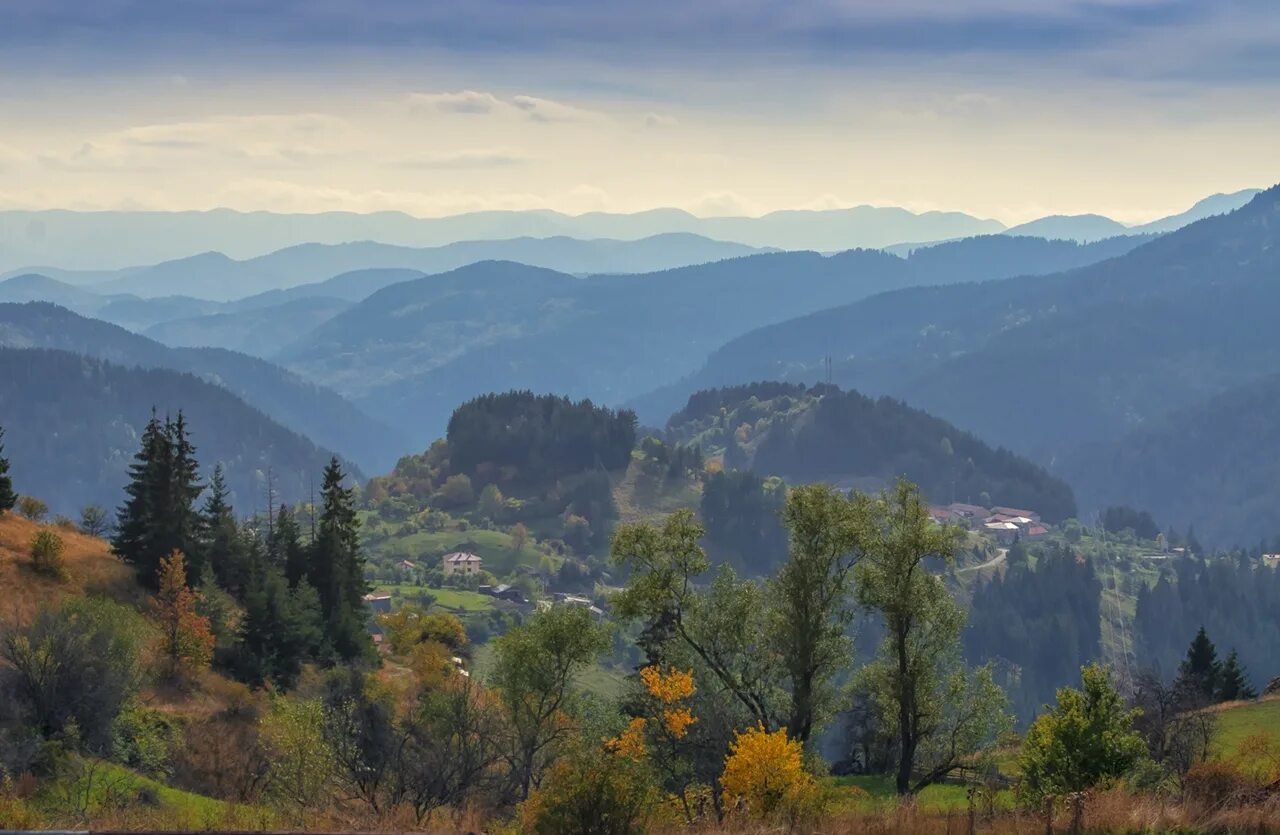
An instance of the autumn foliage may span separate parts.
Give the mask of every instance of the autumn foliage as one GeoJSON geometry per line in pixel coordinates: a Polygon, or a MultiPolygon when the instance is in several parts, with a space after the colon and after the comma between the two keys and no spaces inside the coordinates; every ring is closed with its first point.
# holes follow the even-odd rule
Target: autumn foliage
{"type": "Polygon", "coordinates": [[[183,677],[207,668],[211,661],[215,639],[208,619],[196,611],[197,594],[187,586],[185,557],[179,550],[162,559],[158,575],[158,591],[155,598],[157,617],[161,626],[161,654],[168,667],[168,673],[175,677],[183,677]]]}
{"type": "Polygon", "coordinates": [[[805,770],[803,762],[803,748],[799,742],[788,738],[785,728],[768,733],[761,725],[739,734],[731,744],[721,781],[725,808],[741,810],[753,818],[767,820],[780,818],[794,820],[810,811],[817,798],[817,785],[814,777],[805,770]]]}

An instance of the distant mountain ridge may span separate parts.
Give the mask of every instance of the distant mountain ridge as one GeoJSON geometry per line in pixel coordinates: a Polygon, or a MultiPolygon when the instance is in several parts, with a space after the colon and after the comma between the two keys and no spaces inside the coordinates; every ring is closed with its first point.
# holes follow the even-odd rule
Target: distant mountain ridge
{"type": "Polygon", "coordinates": [[[812,252],[769,253],[641,275],[592,277],[584,280],[499,261],[477,264],[453,272],[390,285],[306,335],[277,355],[276,360],[311,379],[322,380],[354,399],[369,412],[395,420],[420,443],[430,442],[457,403],[491,390],[551,390],[604,403],[619,403],[695,371],[712,349],[753,328],[896,288],[1054,270],[1099,260],[1139,245],[1142,239],[1124,238],[1092,245],[986,235],[923,250],[905,259],[876,250],[854,250],[826,257],[812,252]]]}
{"type": "Polygon", "coordinates": [[[1093,242],[1120,235],[1147,235],[1167,233],[1202,219],[1236,210],[1249,202],[1259,193],[1261,189],[1247,189],[1227,194],[1220,193],[1201,199],[1184,212],[1143,224],[1127,225],[1098,214],[1048,216],[1004,230],[1002,234],[1014,236],[1029,236],[1085,242],[1093,242]]]}
{"type": "MultiPolygon", "coordinates": [[[[1267,401],[1264,383],[1280,365],[1280,347],[1272,337],[1275,312],[1280,305],[1280,186],[1264,191],[1232,214],[1212,216],[1150,241],[1119,257],[1053,275],[899,290],[758,329],[717,349],[702,369],[676,387],[637,401],[642,422],[660,418],[661,405],[679,401],[682,392],[761,379],[809,382],[826,379],[871,394],[896,396],[975,434],[1069,473],[1108,473],[1107,460],[1114,460],[1117,483],[1135,485],[1135,494],[1153,496],[1151,510],[1172,508],[1218,522],[1235,517],[1222,509],[1239,491],[1236,485],[1214,499],[1212,473],[1231,478],[1219,464],[1206,468],[1201,459],[1222,442],[1226,461],[1244,460],[1239,444],[1262,438],[1250,455],[1280,459],[1280,449],[1268,446],[1270,434],[1249,433],[1246,415],[1220,421],[1224,437],[1205,416],[1267,401]],[[1106,450],[1099,459],[1083,451],[1100,446],[1106,450]]],[[[1081,493],[1086,505],[1120,498],[1095,480],[1081,493]]],[[[1280,511],[1269,512],[1239,531],[1280,528],[1280,511]]],[[[1263,466],[1241,470],[1242,481],[1259,485],[1263,466]]]]}
{"type": "MultiPolygon", "coordinates": [[[[160,416],[184,413],[207,478],[214,464],[222,463],[236,507],[246,512],[267,507],[268,471],[277,500],[291,503],[305,500],[332,453],[277,423],[221,387],[194,375],[166,369],[129,367],[64,351],[0,347],[0,423],[5,429],[5,450],[18,491],[46,500],[54,511],[73,517],[87,504],[99,504],[111,512],[123,501],[128,468],[138,450],[141,433],[154,408],[160,416]]],[[[358,479],[362,475],[347,465],[358,479]]]]}
{"type": "MultiPolygon", "coordinates": [[[[0,211],[0,271],[31,265],[98,271],[190,257],[192,253],[219,252],[233,259],[248,259],[302,244],[343,244],[368,240],[400,247],[440,247],[457,243],[533,238],[611,239],[623,243],[674,233],[703,237],[727,244],[757,248],[808,249],[827,251],[886,246],[903,240],[936,240],[1000,232],[1004,224],[956,212],[912,212],[899,208],[862,206],[848,209],[779,211],[759,217],[698,217],[678,209],[661,209],[625,214],[595,212],[574,216],[547,210],[478,212],[438,218],[418,218],[398,212],[357,213],[279,214],[218,209],[205,212],[134,212],[0,211]]],[[[629,271],[652,271],[673,263],[634,268],[629,271]]],[[[572,267],[543,262],[545,266],[576,272],[572,267]]],[[[618,271],[598,265],[584,271],[618,271]]],[[[490,251],[488,258],[512,257],[490,251]]],[[[376,265],[354,263],[348,270],[376,265]]],[[[45,268],[34,270],[63,278],[45,268]]]]}
{"type": "Polygon", "coordinates": [[[83,275],[71,270],[49,270],[50,277],[102,294],[125,294],[147,298],[177,295],[226,302],[266,292],[324,281],[345,272],[375,269],[409,269],[424,273],[439,273],[484,260],[509,260],[575,274],[648,272],[751,254],[761,249],[736,243],[726,243],[691,234],[667,233],[634,240],[595,239],[585,240],[563,237],[462,241],[436,247],[415,248],[368,241],[333,244],[303,243],[241,261],[213,251],[151,265],[129,267],[106,275],[99,269],[83,275]]]}
{"type": "Polygon", "coordinates": [[[263,360],[216,348],[171,348],[106,322],[84,317],[49,303],[0,304],[0,347],[62,350],[131,367],[158,368],[194,374],[227,390],[286,427],[374,471],[390,465],[407,447],[406,441],[380,421],[374,419],[337,394],[263,360]]]}

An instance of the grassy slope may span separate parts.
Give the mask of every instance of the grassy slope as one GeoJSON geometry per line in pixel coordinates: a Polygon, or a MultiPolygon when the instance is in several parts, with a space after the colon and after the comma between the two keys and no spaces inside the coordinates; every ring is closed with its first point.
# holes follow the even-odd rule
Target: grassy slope
{"type": "Polygon", "coordinates": [[[102,595],[127,604],[142,604],[143,596],[130,568],[115,558],[104,541],[53,525],[41,525],[9,512],[0,514],[0,588],[6,592],[0,598],[0,618],[20,621],[30,617],[41,603],[57,603],[67,596],[102,595]],[[40,575],[32,569],[29,554],[31,540],[41,528],[53,531],[62,539],[65,548],[63,557],[68,579],[60,580],[40,575]]]}
{"type": "Polygon", "coordinates": [[[456,614],[485,611],[493,608],[494,599],[478,593],[464,590],[437,588],[428,588],[412,584],[376,584],[375,593],[392,595],[393,608],[397,608],[409,597],[415,594],[424,592],[435,598],[435,605],[456,614]]]}
{"type": "Polygon", "coordinates": [[[1218,707],[1218,724],[1214,746],[1218,756],[1228,758],[1238,754],[1244,742],[1252,736],[1270,736],[1270,744],[1280,752],[1280,697],[1272,696],[1256,702],[1240,702],[1218,707]]]}

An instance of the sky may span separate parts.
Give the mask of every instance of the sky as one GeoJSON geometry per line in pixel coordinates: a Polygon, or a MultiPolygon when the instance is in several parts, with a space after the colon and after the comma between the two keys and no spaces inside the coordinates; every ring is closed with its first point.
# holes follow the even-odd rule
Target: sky
{"type": "Polygon", "coordinates": [[[628,212],[669,205],[707,216],[869,204],[963,211],[1013,224],[1047,214],[1094,212],[1136,223],[1182,210],[1205,195],[1280,182],[1280,10],[1274,0],[552,0],[0,0],[0,209],[232,209],[294,212],[398,210],[425,217],[488,209],[628,212]]]}

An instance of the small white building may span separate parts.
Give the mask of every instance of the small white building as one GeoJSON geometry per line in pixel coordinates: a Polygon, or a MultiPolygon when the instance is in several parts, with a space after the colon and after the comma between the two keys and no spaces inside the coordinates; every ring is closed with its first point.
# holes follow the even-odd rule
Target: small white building
{"type": "Polygon", "coordinates": [[[449,577],[457,575],[464,576],[474,576],[480,573],[482,565],[482,560],[479,556],[464,552],[455,552],[445,555],[442,559],[442,567],[444,576],[449,577]]]}

